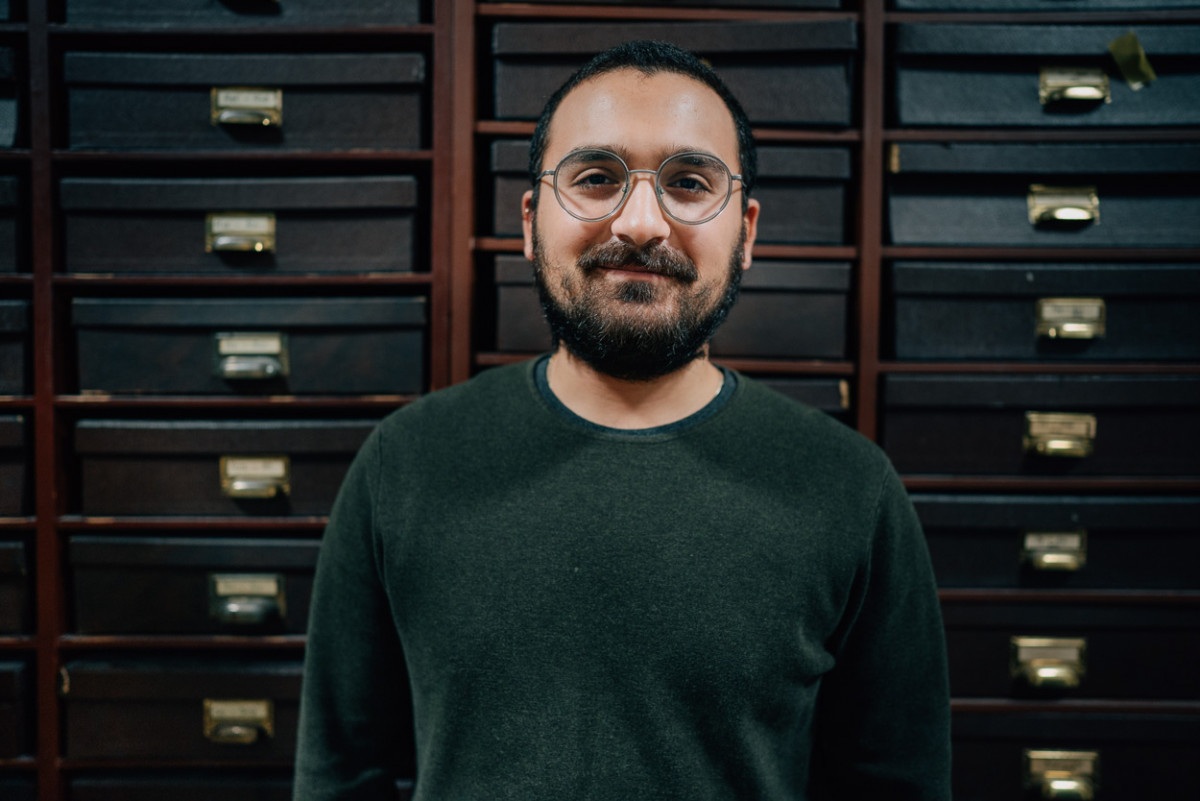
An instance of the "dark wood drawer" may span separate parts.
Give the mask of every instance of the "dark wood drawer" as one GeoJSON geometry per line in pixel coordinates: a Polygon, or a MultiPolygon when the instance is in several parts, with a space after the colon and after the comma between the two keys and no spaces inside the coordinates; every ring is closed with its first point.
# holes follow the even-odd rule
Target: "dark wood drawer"
{"type": "Polygon", "coordinates": [[[76,423],[75,446],[80,465],[81,512],[86,515],[296,515],[327,515],[351,460],[378,420],[339,419],[321,420],[110,420],[84,419],[76,423]]]}
{"type": "Polygon", "coordinates": [[[9,759],[32,753],[34,717],[31,713],[33,682],[32,670],[24,661],[13,659],[0,660],[0,759],[9,759]]]}
{"type": "Polygon", "coordinates": [[[667,41],[696,53],[712,64],[755,124],[850,125],[852,117],[854,55],[858,45],[855,22],[848,20],[745,22],[500,23],[493,28],[491,42],[494,72],[494,115],[499,119],[537,119],[551,93],[594,54],[623,42],[638,39],[667,41]]]}
{"type": "Polygon", "coordinates": [[[31,776],[0,774],[0,796],[9,801],[36,801],[37,797],[35,780],[31,776]]]}
{"type": "Polygon", "coordinates": [[[71,149],[315,149],[319,150],[378,149],[418,149],[423,142],[425,58],[419,53],[341,53],[267,54],[70,52],[65,55],[64,70],[70,123],[68,144],[71,149]]]}
{"type": "Polygon", "coordinates": [[[116,26],[147,25],[178,27],[190,26],[257,25],[267,27],[292,25],[335,26],[364,25],[407,25],[419,22],[420,2],[416,0],[375,0],[371,2],[327,3],[320,0],[290,0],[286,3],[264,0],[210,2],[197,4],[188,0],[65,0],[67,23],[116,26]]]}
{"type": "Polygon", "coordinates": [[[1133,701],[1200,700],[1200,606],[1193,597],[1176,603],[1136,601],[1074,602],[1068,599],[1052,602],[943,600],[952,693],[955,697],[996,698],[1078,698],[1133,701]]]}
{"type": "Polygon", "coordinates": [[[34,566],[32,555],[27,549],[26,541],[18,539],[0,540],[0,635],[32,633],[32,616],[33,604],[31,579],[34,566]]]}
{"type": "Polygon", "coordinates": [[[906,262],[892,263],[894,354],[898,359],[980,359],[1090,361],[1113,360],[1194,360],[1200,356],[1200,264],[1136,264],[954,263],[906,262]]]}
{"type": "Polygon", "coordinates": [[[374,297],[366,298],[74,298],[71,319],[77,332],[80,389],[86,392],[190,394],[397,394],[421,392],[425,385],[425,300],[412,297],[374,297]]]}
{"type": "Polygon", "coordinates": [[[273,661],[223,658],[207,660],[163,657],[159,659],[70,660],[61,670],[60,689],[64,711],[65,756],[76,759],[119,760],[206,760],[260,764],[286,764],[294,753],[302,666],[300,661],[273,661]]]}
{"type": "Polygon", "coordinates": [[[1087,779],[1096,799],[1162,799],[1166,801],[1185,801],[1194,798],[1196,786],[1196,755],[1200,740],[1200,716],[1193,711],[1180,714],[1160,714],[1076,711],[1061,707],[1040,709],[1023,704],[1010,710],[956,710],[952,717],[953,755],[952,793],[955,801],[1006,801],[1049,797],[1043,794],[1043,783],[1029,775],[1029,752],[1074,752],[1080,755],[1072,760],[1056,760],[1058,766],[1067,769],[1063,778],[1087,779]],[[1084,767],[1092,766],[1090,780],[1084,767]]]}
{"type": "Polygon", "coordinates": [[[1200,563],[1200,498],[1172,496],[1081,496],[999,495],[914,493],[911,497],[923,526],[940,588],[1154,590],[1200,590],[1200,572],[1193,567],[1200,563]]]}
{"type": "Polygon", "coordinates": [[[29,301],[14,299],[0,299],[0,395],[23,395],[30,394],[28,345],[29,341],[29,301]]]}
{"type": "MultiPolygon", "coordinates": [[[[292,777],[290,772],[238,768],[198,772],[191,770],[140,770],[121,773],[85,774],[70,780],[70,801],[161,801],[166,798],[178,801],[292,801],[292,777]]],[[[411,801],[413,787],[412,780],[401,780],[396,783],[396,801],[411,801]]]]}
{"type": "Polygon", "coordinates": [[[0,415],[0,516],[23,516],[31,510],[31,500],[32,484],[29,479],[30,464],[27,425],[24,415],[0,415]]]}
{"type": "Polygon", "coordinates": [[[1052,476],[1193,476],[1200,472],[1200,418],[1195,412],[1200,403],[1200,375],[1012,375],[892,374],[884,377],[882,443],[899,472],[913,474],[1052,476]]]}
{"type": "Polygon", "coordinates": [[[60,203],[64,211],[66,270],[77,273],[196,274],[248,275],[412,272],[414,265],[414,213],[418,203],[416,178],[406,175],[269,178],[64,178],[60,184],[60,203]]]}
{"type": "Polygon", "coordinates": [[[1195,125],[1200,122],[1200,69],[1195,55],[1200,54],[1200,26],[1176,24],[1042,25],[992,24],[938,24],[904,23],[896,27],[894,44],[896,84],[895,118],[901,126],[1032,126],[1063,127],[1195,125]],[[1124,78],[1109,50],[1109,43],[1134,30],[1158,77],[1148,91],[1136,91],[1124,78]],[[1107,78],[1109,101],[1090,98],[1054,100],[1056,77],[1049,76],[1046,103],[1040,102],[1043,68],[1088,69],[1098,82],[1107,78]]]}
{"type": "MultiPolygon", "coordinates": [[[[743,274],[739,300],[713,338],[710,353],[715,357],[802,358],[842,359],[846,352],[847,311],[851,272],[849,263],[756,261],[751,269],[743,274]]],[[[542,315],[529,261],[517,256],[497,256],[496,260],[497,348],[502,351],[542,351],[551,348],[551,335],[542,315]]]]}
{"type": "Polygon", "coordinates": [[[1200,244],[1200,187],[1200,143],[1101,144],[1025,143],[900,143],[892,146],[888,206],[891,242],[902,245],[1082,247],[1194,247],[1200,244]]]}
{"type": "MultiPolygon", "coordinates": [[[[15,176],[7,175],[0,175],[0,274],[13,273],[26,266],[21,263],[20,248],[24,233],[23,226],[18,226],[18,220],[25,221],[17,215],[18,208],[25,204],[18,202],[21,198],[21,184],[15,176]]],[[[0,98],[0,114],[3,114],[3,100],[0,98]]]]}
{"type": "Polygon", "coordinates": [[[80,634],[304,634],[320,540],[216,537],[81,536],[70,537],[68,546],[75,629],[80,634]]]}

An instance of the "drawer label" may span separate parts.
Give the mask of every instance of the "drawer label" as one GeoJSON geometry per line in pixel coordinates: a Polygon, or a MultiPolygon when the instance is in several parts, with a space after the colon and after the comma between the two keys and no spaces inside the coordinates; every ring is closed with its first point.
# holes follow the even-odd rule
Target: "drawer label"
{"type": "Polygon", "coordinates": [[[220,460],[220,485],[222,491],[227,497],[245,499],[266,499],[289,495],[291,490],[290,479],[290,461],[288,456],[223,456],[220,460]]]}
{"type": "Polygon", "coordinates": [[[1106,304],[1102,298],[1081,298],[1042,298],[1038,300],[1036,309],[1037,321],[1036,332],[1039,336],[1068,339],[1092,339],[1105,336],[1106,304]]]}
{"type": "Polygon", "coordinates": [[[235,355],[279,355],[283,353],[283,333],[252,332],[248,333],[223,332],[216,334],[218,354],[222,356],[235,355]]]}
{"type": "Polygon", "coordinates": [[[288,473],[286,457],[226,457],[224,464],[224,470],[225,474],[232,477],[249,478],[284,478],[288,473]]]}
{"type": "Polygon", "coordinates": [[[212,579],[213,594],[219,597],[240,596],[259,596],[274,597],[280,595],[280,577],[275,574],[215,574],[212,579]]]}
{"type": "Polygon", "coordinates": [[[211,91],[211,123],[215,125],[230,124],[228,125],[277,126],[282,125],[282,90],[277,88],[253,87],[214,87],[211,91]]]}
{"type": "Polygon", "coordinates": [[[203,699],[203,735],[212,742],[235,745],[250,745],[258,741],[260,733],[270,738],[274,736],[274,714],[273,701],[269,699],[203,699]]]}
{"type": "Polygon", "coordinates": [[[206,214],[205,243],[205,252],[274,252],[276,247],[276,221],[274,213],[219,212],[206,214]]]}

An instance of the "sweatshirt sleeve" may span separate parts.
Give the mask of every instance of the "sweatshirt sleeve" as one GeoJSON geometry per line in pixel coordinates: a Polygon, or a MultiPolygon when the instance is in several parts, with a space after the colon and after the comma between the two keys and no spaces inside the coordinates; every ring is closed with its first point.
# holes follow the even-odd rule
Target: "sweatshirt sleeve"
{"type": "Polygon", "coordinates": [[[401,647],[381,579],[375,525],[379,483],[381,436],[377,429],[365,443],[348,472],[336,500],[321,544],[309,618],[294,781],[294,801],[395,799],[395,779],[412,777],[411,697],[401,647]]]}
{"type": "Polygon", "coordinates": [[[867,565],[859,578],[847,616],[834,669],[822,679],[817,711],[813,770],[818,779],[813,799],[872,799],[942,801],[950,798],[950,711],[944,628],[927,545],[916,514],[900,481],[889,465],[886,469],[877,507],[875,530],[867,565]]]}

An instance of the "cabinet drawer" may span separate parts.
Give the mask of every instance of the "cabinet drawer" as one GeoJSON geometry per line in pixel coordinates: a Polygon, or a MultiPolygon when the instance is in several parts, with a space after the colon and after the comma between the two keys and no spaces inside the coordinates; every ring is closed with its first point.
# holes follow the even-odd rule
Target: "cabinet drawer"
{"type": "Polygon", "coordinates": [[[337,26],[358,25],[405,25],[419,22],[420,0],[372,0],[368,2],[331,3],[322,0],[242,0],[219,0],[215,2],[196,3],[191,0],[66,0],[66,17],[68,23],[123,26],[136,25],[196,26],[245,25],[280,26],[293,25],[337,26]]]}
{"type": "Polygon", "coordinates": [[[857,41],[855,25],[851,20],[822,21],[633,23],[500,23],[493,28],[491,44],[494,61],[494,114],[499,119],[537,119],[550,95],[593,55],[623,42],[641,39],[668,41],[700,55],[711,64],[740,102],[752,123],[849,126],[852,118],[852,73],[857,41]]]}
{"type": "Polygon", "coordinates": [[[33,606],[31,577],[33,573],[34,562],[25,540],[0,540],[0,635],[32,633],[31,613],[33,606]]]}
{"type": "Polygon", "coordinates": [[[81,509],[84,515],[327,515],[353,456],[378,421],[374,420],[106,420],[83,419],[75,427],[75,449],[79,460],[81,509]]]}
{"type": "Polygon", "coordinates": [[[911,496],[925,533],[940,588],[1059,589],[1200,590],[1200,574],[1193,567],[1200,563],[1200,498],[1172,496],[1060,496],[915,493],[911,496]]]}
{"type": "MultiPolygon", "coordinates": [[[[0,274],[15,273],[20,265],[19,246],[23,233],[18,225],[18,209],[22,207],[20,191],[21,187],[19,180],[13,175],[0,175],[0,274]]],[[[0,110],[2,110],[2,100],[0,100],[0,110]]]]}
{"type": "Polygon", "coordinates": [[[75,536],[69,539],[68,554],[72,580],[75,630],[82,634],[304,634],[320,540],[313,539],[219,538],[185,538],[122,536],[75,536]]]}
{"type": "Polygon", "coordinates": [[[425,303],[421,297],[372,298],[202,298],[168,299],[75,298],[71,306],[77,336],[81,392],[219,394],[299,394],[418,393],[425,385],[425,303]]]}
{"type": "Polygon", "coordinates": [[[1200,26],[1138,24],[1132,27],[1158,79],[1139,92],[1122,76],[1108,44],[1130,32],[1131,25],[903,24],[897,25],[895,40],[896,120],[901,126],[1031,126],[1064,127],[1194,125],[1200,122],[1200,26]]]}
{"type": "Polygon", "coordinates": [[[30,449],[27,443],[27,427],[24,415],[0,415],[0,517],[14,517],[28,514],[31,508],[31,500],[32,484],[29,479],[30,467],[30,449]]]}
{"type": "MultiPolygon", "coordinates": [[[[0,47],[0,148],[11,148],[21,143],[25,139],[20,133],[22,122],[24,96],[18,88],[21,84],[20,77],[24,72],[18,65],[22,54],[10,47],[0,47]]],[[[5,13],[0,19],[7,18],[5,13]]]]}
{"type": "Polygon", "coordinates": [[[72,273],[181,273],[243,275],[412,272],[414,264],[417,181],[410,175],[278,178],[65,178],[60,185],[60,199],[64,214],[66,268],[72,273]]]}
{"type": "MultiPolygon", "coordinates": [[[[37,801],[36,784],[33,778],[20,775],[10,775],[0,774],[0,796],[9,801],[37,801]]],[[[0,11],[4,10],[4,5],[0,2],[0,11]]]]}
{"type": "MultiPolygon", "coordinates": [[[[711,354],[715,357],[810,358],[840,359],[845,357],[848,294],[851,268],[848,263],[756,261],[751,269],[743,273],[740,298],[712,339],[711,354]]],[[[497,349],[504,351],[542,351],[552,346],[549,330],[542,316],[530,265],[523,257],[498,256],[496,262],[497,310],[497,349]]]]}
{"type": "Polygon", "coordinates": [[[987,474],[1029,476],[1193,476],[1200,472],[1200,419],[1195,412],[1200,402],[1200,375],[914,375],[894,374],[883,377],[882,443],[899,472],[925,474],[987,474]]]}
{"type": "Polygon", "coordinates": [[[1193,714],[1152,714],[1092,712],[1057,709],[1036,710],[1025,706],[1010,710],[990,711],[956,710],[952,717],[953,758],[952,791],[955,801],[1002,801],[1042,797],[1044,783],[1030,774],[1029,751],[1091,753],[1093,758],[1076,757],[1067,775],[1083,779],[1088,763],[1092,765],[1090,784],[1096,799],[1123,799],[1152,798],[1167,801],[1183,801],[1194,798],[1196,785],[1196,754],[1200,739],[1200,716],[1193,714]]]}
{"type": "Polygon", "coordinates": [[[28,354],[29,350],[29,303],[25,300],[0,300],[0,395],[23,395],[30,393],[28,354]]]}
{"type": "Polygon", "coordinates": [[[256,764],[289,762],[294,754],[302,665],[299,661],[232,660],[227,658],[205,660],[162,657],[158,659],[70,660],[60,671],[60,693],[64,710],[65,756],[78,759],[163,760],[214,760],[256,764]]]}
{"type": "Polygon", "coordinates": [[[0,662],[0,759],[9,759],[30,754],[33,744],[32,692],[34,679],[31,668],[24,661],[8,659],[0,662]]]}
{"type": "Polygon", "coordinates": [[[1173,603],[1126,602],[1083,603],[1066,600],[1054,603],[943,601],[952,696],[958,697],[995,698],[1066,698],[1139,701],[1200,700],[1200,687],[1194,679],[1200,672],[1200,609],[1193,598],[1173,603]]]}
{"type": "Polygon", "coordinates": [[[384,149],[416,149],[422,145],[424,57],[417,53],[187,54],[74,52],[65,55],[64,73],[69,105],[69,148],[76,149],[384,149]]]}
{"type": "MultiPolygon", "coordinates": [[[[759,146],[758,151],[758,173],[751,195],[762,203],[764,211],[758,222],[758,242],[774,244],[843,244],[846,240],[846,221],[852,172],[849,149],[832,147],[759,146]]],[[[522,236],[521,197],[529,187],[529,140],[503,140],[492,143],[491,164],[493,179],[493,232],[502,236],[522,236]]],[[[553,200],[549,183],[543,196],[553,200]]],[[[736,196],[729,207],[736,210],[736,196]]]]}
{"type": "Polygon", "coordinates": [[[902,359],[979,359],[1094,361],[1104,360],[1194,360],[1200,357],[1200,264],[1135,264],[955,263],[901,261],[891,265],[895,357],[902,359]]]}
{"type": "Polygon", "coordinates": [[[888,195],[891,241],[904,245],[1083,247],[1193,247],[1200,244],[1200,188],[1200,144],[1061,144],[905,143],[892,146],[888,195]]]}

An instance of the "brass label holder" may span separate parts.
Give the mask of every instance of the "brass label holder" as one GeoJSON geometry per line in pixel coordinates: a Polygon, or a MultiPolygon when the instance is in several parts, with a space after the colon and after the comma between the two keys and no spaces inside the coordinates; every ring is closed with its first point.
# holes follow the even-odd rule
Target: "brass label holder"
{"type": "Polygon", "coordinates": [[[1078,225],[1099,224],[1100,218],[1098,193],[1095,186],[1062,187],[1039,184],[1030,184],[1027,195],[1027,207],[1028,219],[1031,225],[1064,224],[1078,225]]]}
{"type": "Polygon", "coordinates": [[[206,739],[217,743],[237,745],[250,745],[258,742],[260,736],[273,737],[275,733],[273,700],[265,699],[203,699],[203,734],[206,739]]]}
{"type": "Polygon", "coordinates": [[[1086,643],[1085,638],[1061,638],[1026,636],[1015,636],[1010,639],[1010,673],[1013,679],[1033,689],[1062,691],[1075,689],[1080,686],[1086,673],[1085,659],[1086,643]]]}
{"type": "Polygon", "coordinates": [[[291,490],[290,477],[290,461],[287,455],[259,456],[238,456],[231,455],[221,457],[219,466],[221,487],[223,494],[230,498],[241,499],[266,499],[290,495],[291,490]]]}
{"type": "Polygon", "coordinates": [[[205,243],[205,252],[270,253],[276,250],[276,219],[274,213],[244,212],[214,212],[206,215],[205,243]]]}
{"type": "Polygon", "coordinates": [[[267,127],[277,127],[282,125],[283,90],[276,88],[252,87],[212,87],[210,94],[210,122],[214,125],[245,125],[267,127]]]}
{"type": "Polygon", "coordinates": [[[284,587],[284,578],[281,574],[249,573],[210,573],[209,578],[209,608],[210,616],[225,624],[250,626],[261,625],[273,619],[281,619],[286,613],[286,601],[284,587]]]}
{"type": "Polygon", "coordinates": [[[1034,570],[1045,571],[1078,572],[1086,563],[1087,537],[1086,530],[1060,532],[1023,532],[1022,562],[1031,566],[1034,570]]]}
{"type": "Polygon", "coordinates": [[[227,380],[269,380],[288,377],[290,370],[286,334],[281,332],[216,332],[214,336],[214,375],[227,380]]]}
{"type": "Polygon", "coordinates": [[[1080,413],[1052,413],[1031,411],[1025,413],[1025,433],[1022,444],[1024,452],[1050,457],[1085,458],[1093,454],[1096,435],[1097,421],[1095,415],[1080,413]]]}
{"type": "Polygon", "coordinates": [[[1072,103],[1111,103],[1111,87],[1108,75],[1100,67],[1078,67],[1052,66],[1043,68],[1039,71],[1038,92],[1039,102],[1044,106],[1055,104],[1072,103]]]}
{"type": "Polygon", "coordinates": [[[1060,297],[1038,299],[1036,307],[1036,336],[1054,339],[1080,339],[1089,340],[1104,337],[1106,332],[1106,303],[1102,298],[1088,297],[1071,298],[1060,297]]]}
{"type": "Polygon", "coordinates": [[[1024,749],[1023,756],[1025,771],[1025,785],[1027,790],[1036,790],[1040,798],[1066,801],[1090,801],[1094,798],[1098,774],[1099,753],[1095,751],[1083,751],[1024,749]]]}

